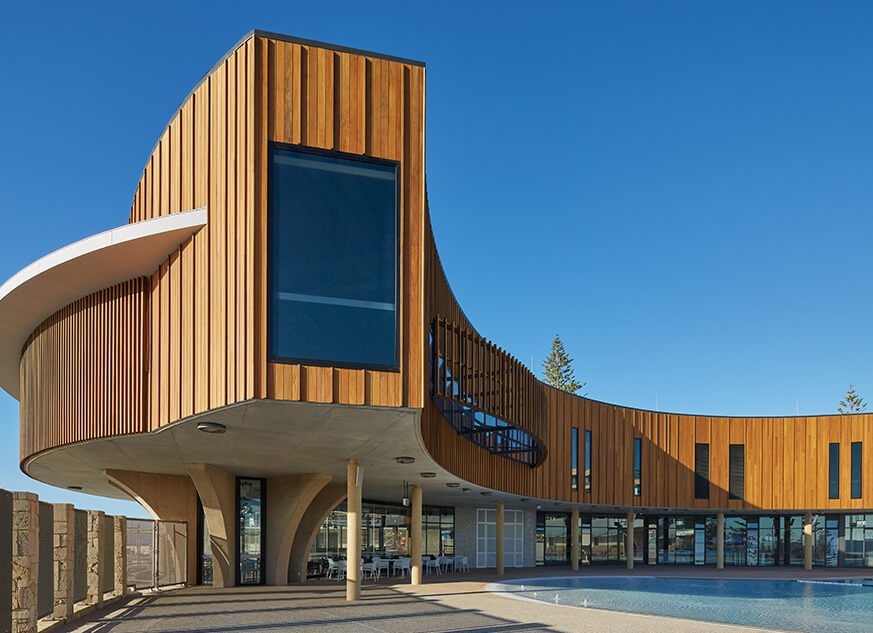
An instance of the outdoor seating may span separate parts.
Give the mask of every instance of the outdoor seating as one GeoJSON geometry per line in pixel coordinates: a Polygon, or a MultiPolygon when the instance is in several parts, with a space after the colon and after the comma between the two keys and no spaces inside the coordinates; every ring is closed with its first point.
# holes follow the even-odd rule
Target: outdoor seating
{"type": "Polygon", "coordinates": [[[460,562],[456,558],[456,571],[464,571],[469,572],[470,570],[468,562],[468,557],[465,556],[460,558],[460,562]]]}
{"type": "Polygon", "coordinates": [[[377,578],[381,577],[382,570],[384,570],[386,577],[389,576],[391,561],[387,559],[383,559],[378,556],[374,556],[372,560],[374,565],[376,566],[377,572],[376,576],[377,578]]]}
{"type": "Polygon", "coordinates": [[[411,559],[407,557],[403,557],[398,559],[394,560],[393,565],[393,575],[397,576],[399,571],[402,578],[410,574],[411,564],[411,559]]]}
{"type": "Polygon", "coordinates": [[[440,562],[440,558],[438,557],[423,560],[425,568],[425,573],[430,573],[432,570],[436,572],[437,575],[441,575],[440,562]]]}
{"type": "Polygon", "coordinates": [[[379,567],[373,562],[368,563],[361,563],[362,576],[362,580],[366,578],[366,574],[369,572],[371,580],[377,580],[379,575],[379,567]]]}

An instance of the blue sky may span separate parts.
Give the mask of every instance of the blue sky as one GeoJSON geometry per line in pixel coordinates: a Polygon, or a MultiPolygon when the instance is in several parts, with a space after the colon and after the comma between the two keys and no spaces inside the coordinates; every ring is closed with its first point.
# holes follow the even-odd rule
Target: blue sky
{"type": "MultiPolygon", "coordinates": [[[[126,222],[133,191],[149,152],[173,110],[205,71],[249,29],[259,28],[417,59],[427,62],[427,168],[430,203],[437,242],[452,287],[469,317],[482,333],[537,369],[558,331],[596,399],[661,410],[721,414],[785,415],[831,413],[851,381],[863,396],[873,396],[869,243],[873,232],[873,38],[873,5],[866,3],[611,2],[554,4],[501,3],[499,9],[476,3],[303,3],[279,2],[146,3],[12,4],[4,8],[0,111],[0,277],[5,278],[56,247],[126,222]]],[[[0,488],[36,490],[42,498],[142,516],[135,504],[108,502],[39,485],[18,471],[18,403],[0,394],[0,488]]]]}

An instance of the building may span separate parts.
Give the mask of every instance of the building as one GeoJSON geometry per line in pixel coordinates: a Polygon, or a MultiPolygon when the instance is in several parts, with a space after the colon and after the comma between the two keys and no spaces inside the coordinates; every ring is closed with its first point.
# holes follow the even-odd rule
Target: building
{"type": "Polygon", "coordinates": [[[863,455],[873,443],[872,415],[765,418],[696,416],[638,410],[582,398],[544,386],[528,369],[475,330],[451,293],[434,244],[425,186],[425,67],[419,62],[256,31],[246,36],[198,82],[161,134],[136,189],[127,225],[69,245],[23,269],[0,288],[0,385],[21,403],[21,470],[42,482],[111,497],[137,499],[155,518],[186,521],[199,546],[189,548],[189,577],[220,585],[289,582],[320,571],[320,562],[332,555],[411,554],[413,582],[420,579],[421,553],[467,557],[472,568],[565,563],[873,566],[873,461],[863,455]]]}

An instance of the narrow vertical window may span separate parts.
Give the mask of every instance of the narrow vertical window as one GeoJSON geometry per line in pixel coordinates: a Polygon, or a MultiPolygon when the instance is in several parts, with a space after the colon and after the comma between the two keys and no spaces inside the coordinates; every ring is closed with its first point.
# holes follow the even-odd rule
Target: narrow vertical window
{"type": "Polygon", "coordinates": [[[709,477],[710,459],[710,445],[707,443],[695,443],[695,499],[709,499],[710,495],[710,481],[709,477]]]}
{"type": "Polygon", "coordinates": [[[578,490],[578,428],[573,427],[571,433],[571,490],[578,490]]]}
{"type": "Polygon", "coordinates": [[[641,438],[634,438],[633,481],[633,495],[637,497],[641,496],[641,438]]]}
{"type": "Polygon", "coordinates": [[[586,429],[585,434],[584,463],[584,492],[591,492],[591,431],[586,429]]]}
{"type": "Polygon", "coordinates": [[[851,445],[851,497],[854,499],[860,499],[862,496],[862,442],[853,442],[851,445]]]}
{"type": "Polygon", "coordinates": [[[829,499],[839,499],[839,469],[840,447],[839,443],[829,443],[829,499]]]}
{"type": "Polygon", "coordinates": [[[744,499],[744,444],[731,444],[729,447],[729,499],[744,499]]]}

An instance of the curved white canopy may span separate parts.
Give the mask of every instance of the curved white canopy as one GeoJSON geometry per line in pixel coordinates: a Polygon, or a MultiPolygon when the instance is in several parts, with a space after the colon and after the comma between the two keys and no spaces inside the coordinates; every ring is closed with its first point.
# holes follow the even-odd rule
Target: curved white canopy
{"type": "Polygon", "coordinates": [[[0,286],[0,386],[14,398],[19,399],[19,365],[21,350],[27,338],[39,324],[58,310],[83,296],[136,277],[151,275],[171,252],[207,222],[207,208],[203,208],[164,216],[126,225],[91,236],[50,253],[21,270],[0,286]]]}

